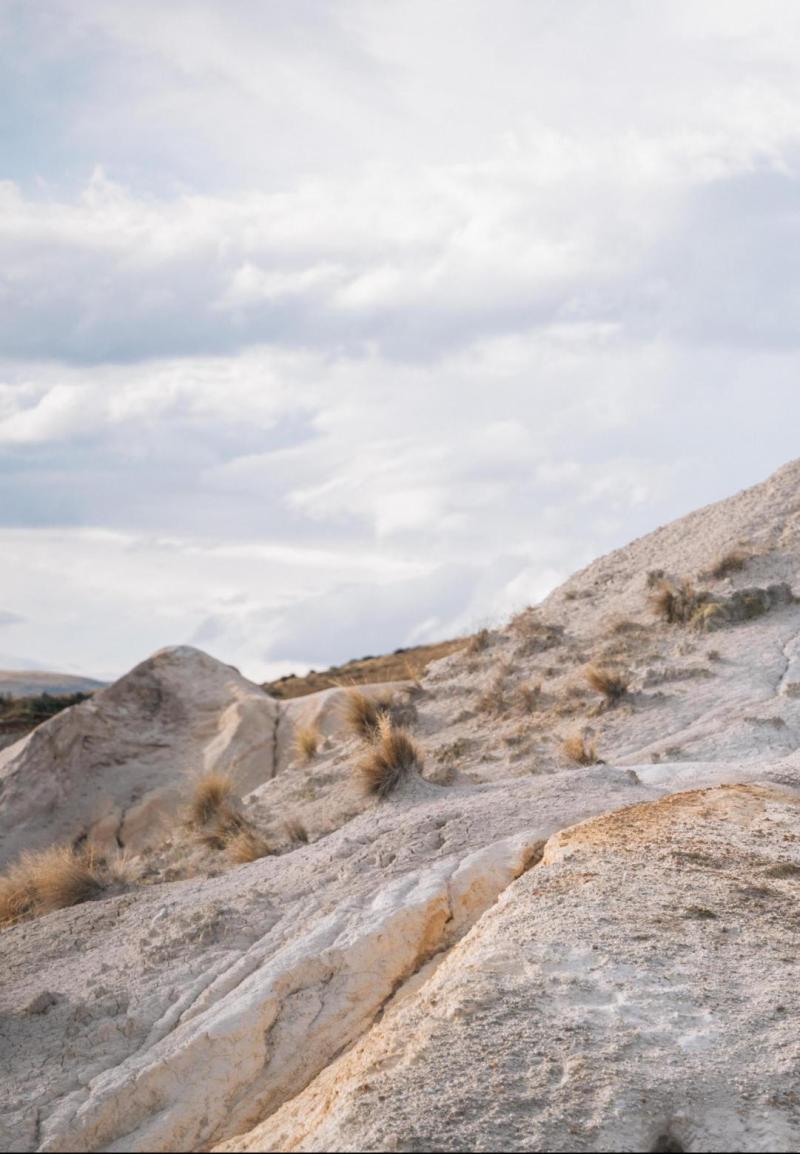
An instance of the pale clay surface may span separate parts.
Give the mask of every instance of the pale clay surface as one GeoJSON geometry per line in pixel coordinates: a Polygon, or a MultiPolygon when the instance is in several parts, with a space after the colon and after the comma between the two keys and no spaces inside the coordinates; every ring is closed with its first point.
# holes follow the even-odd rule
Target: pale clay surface
{"type": "Polygon", "coordinates": [[[405,705],[426,758],[425,772],[379,806],[360,797],[350,772],[359,747],[341,731],[339,689],[281,704],[214,659],[189,648],[164,650],[112,686],[0,753],[0,855],[8,862],[20,849],[86,835],[100,846],[116,843],[158,865],[154,882],[1,932],[2,1150],[461,1150],[466,1149],[649,1150],[670,1142],[683,1150],[794,1150],[800,1145],[800,1043],[796,1040],[800,854],[800,608],[785,598],[764,616],[708,634],[656,624],[647,608],[646,574],[654,568],[694,578],[740,540],[754,556],[742,573],[706,585],[719,595],[784,583],[800,593],[800,463],[793,463],[761,486],[673,524],[595,563],[555,592],[535,615],[552,631],[503,629],[478,653],[456,653],[436,664],[405,705]],[[232,772],[251,818],[271,834],[288,815],[304,819],[312,841],[238,868],[197,858],[198,877],[161,883],[188,853],[178,820],[190,773],[212,768],[232,772]],[[605,712],[581,689],[584,663],[616,659],[632,672],[630,699],[605,712]],[[578,769],[565,763],[559,741],[577,730],[595,738],[604,764],[578,769]],[[318,756],[301,766],[291,751],[293,727],[316,721],[323,737],[318,756]],[[500,673],[503,703],[496,715],[480,700],[500,673]],[[519,705],[519,686],[542,683],[533,711],[519,705]]]}

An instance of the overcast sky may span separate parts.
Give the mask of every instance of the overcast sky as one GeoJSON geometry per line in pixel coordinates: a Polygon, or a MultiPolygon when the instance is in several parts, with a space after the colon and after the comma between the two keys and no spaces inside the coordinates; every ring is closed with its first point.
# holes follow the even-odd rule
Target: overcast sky
{"type": "Polygon", "coordinates": [[[800,4],[704,0],[215,0],[0,0],[0,662],[115,676],[163,644],[195,643],[256,679],[455,634],[508,615],[599,554],[696,507],[762,479],[800,450],[800,4]]]}

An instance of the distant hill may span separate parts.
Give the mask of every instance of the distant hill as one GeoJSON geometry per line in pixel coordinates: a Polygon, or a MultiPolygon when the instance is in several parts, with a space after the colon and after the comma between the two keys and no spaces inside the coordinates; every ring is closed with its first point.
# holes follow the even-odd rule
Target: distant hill
{"type": "Polygon", "coordinates": [[[45,693],[56,696],[77,693],[91,693],[108,683],[83,676],[48,671],[28,670],[0,670],[0,695],[9,695],[13,697],[32,697],[45,693]]]}
{"type": "Polygon", "coordinates": [[[107,683],[81,676],[25,669],[27,670],[0,670],[0,749],[19,740],[39,724],[72,705],[79,703],[107,683]]]}
{"type": "Polygon", "coordinates": [[[313,670],[302,676],[292,674],[264,684],[262,688],[273,697],[285,699],[303,696],[331,687],[359,684],[372,684],[404,680],[423,676],[429,664],[465,646],[469,638],[458,639],[396,650],[391,654],[353,659],[341,665],[332,667],[320,672],[313,670]]]}

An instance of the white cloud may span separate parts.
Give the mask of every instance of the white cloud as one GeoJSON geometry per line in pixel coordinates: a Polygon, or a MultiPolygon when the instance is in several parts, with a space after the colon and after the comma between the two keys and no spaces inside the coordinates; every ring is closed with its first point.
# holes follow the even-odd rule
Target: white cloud
{"type": "Polygon", "coordinates": [[[9,649],[55,665],[115,673],[158,644],[194,639],[258,675],[450,633],[512,611],[598,552],[766,473],[796,451],[792,432],[800,415],[796,188],[800,153],[800,11],[791,3],[628,4],[622,14],[585,0],[557,4],[340,0],[258,5],[231,0],[118,5],[62,0],[42,8],[12,1],[0,9],[0,130],[6,143],[0,169],[0,535],[5,561],[1,601],[9,649]]]}

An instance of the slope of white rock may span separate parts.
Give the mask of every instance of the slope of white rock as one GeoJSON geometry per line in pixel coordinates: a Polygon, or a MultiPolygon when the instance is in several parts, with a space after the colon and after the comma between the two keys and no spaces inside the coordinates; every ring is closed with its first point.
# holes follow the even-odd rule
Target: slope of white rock
{"type": "Polygon", "coordinates": [[[190,649],[164,652],[0,756],[0,834],[6,860],[20,847],[103,830],[92,809],[102,794],[108,824],[123,842],[136,804],[154,796],[166,815],[169,861],[189,852],[176,814],[187,768],[225,768],[239,776],[247,815],[270,833],[288,815],[306,821],[312,843],[209,876],[143,886],[0,931],[1,1148],[12,1150],[368,1149],[789,1150],[800,1144],[795,956],[800,865],[800,698],[796,691],[800,630],[800,462],[755,489],[687,518],[589,566],[530,615],[433,667],[408,711],[427,759],[424,773],[380,805],[363,799],[351,774],[358,744],[341,730],[340,690],[278,705],[227,667],[190,649]],[[780,587],[764,614],[708,633],[656,622],[648,608],[647,572],[658,569],[693,580],[725,600],[749,588],[780,587]],[[631,680],[630,694],[615,708],[601,708],[582,677],[586,661],[623,666],[631,680]],[[577,731],[596,743],[604,763],[579,769],[565,760],[561,739],[577,731]],[[292,730],[311,721],[323,732],[319,754],[302,767],[292,756],[292,730]],[[740,544],[749,556],[743,569],[720,581],[701,577],[720,553],[740,544]]]}
{"type": "Polygon", "coordinates": [[[101,850],[112,844],[137,852],[164,838],[163,821],[172,817],[186,792],[186,776],[214,769],[232,773],[245,791],[251,789],[274,774],[274,736],[278,710],[273,700],[235,671],[194,648],[178,647],[160,651],[111,686],[44,723],[19,742],[0,751],[0,867],[24,849],[37,849],[54,842],[88,836],[101,850]]]}

